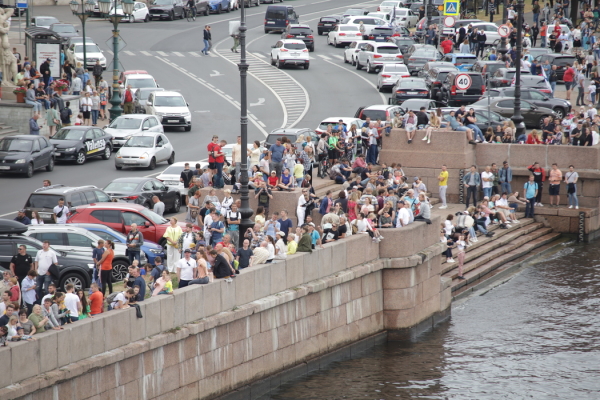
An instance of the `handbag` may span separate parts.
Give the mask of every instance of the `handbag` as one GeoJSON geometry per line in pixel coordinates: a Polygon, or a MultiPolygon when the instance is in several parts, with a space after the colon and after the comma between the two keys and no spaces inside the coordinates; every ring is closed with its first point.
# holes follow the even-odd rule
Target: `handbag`
{"type": "Polygon", "coordinates": [[[192,219],[196,219],[198,215],[198,209],[191,209],[190,211],[190,215],[192,219]]]}
{"type": "Polygon", "coordinates": [[[102,105],[107,105],[107,101],[105,100],[104,100],[99,103],[102,105]]]}

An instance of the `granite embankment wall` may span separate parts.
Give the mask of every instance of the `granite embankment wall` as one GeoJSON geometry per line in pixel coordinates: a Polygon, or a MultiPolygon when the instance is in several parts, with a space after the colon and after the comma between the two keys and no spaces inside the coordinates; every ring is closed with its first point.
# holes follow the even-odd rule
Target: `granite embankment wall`
{"type": "Polygon", "coordinates": [[[230,283],[221,280],[207,285],[197,285],[175,291],[174,296],[161,296],[144,301],[140,306],[144,317],[138,320],[133,309],[114,311],[67,326],[63,330],[39,334],[36,341],[15,343],[0,350],[0,364],[6,367],[0,377],[0,399],[172,399],[213,398],[385,330],[390,338],[406,337],[431,326],[448,316],[451,299],[448,279],[441,278],[441,256],[444,246],[438,242],[439,216],[430,225],[415,223],[406,228],[385,230],[385,240],[376,245],[367,235],[358,235],[330,244],[309,254],[293,255],[283,262],[261,265],[245,270],[230,283]]]}

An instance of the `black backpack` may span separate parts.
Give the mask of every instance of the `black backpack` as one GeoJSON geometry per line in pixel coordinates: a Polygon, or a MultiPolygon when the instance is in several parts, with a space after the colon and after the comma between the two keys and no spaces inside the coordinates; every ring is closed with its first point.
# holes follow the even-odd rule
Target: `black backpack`
{"type": "Polygon", "coordinates": [[[62,122],[69,122],[69,112],[71,110],[65,107],[66,108],[61,109],[60,112],[60,117],[62,122]]]}

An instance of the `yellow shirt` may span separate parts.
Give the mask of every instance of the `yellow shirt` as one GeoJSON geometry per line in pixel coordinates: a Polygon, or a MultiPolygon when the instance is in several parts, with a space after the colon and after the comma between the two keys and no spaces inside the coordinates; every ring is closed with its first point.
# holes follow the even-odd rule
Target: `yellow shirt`
{"type": "Polygon", "coordinates": [[[296,253],[298,244],[294,241],[293,240],[287,243],[287,253],[288,255],[292,255],[296,253]]]}
{"type": "Polygon", "coordinates": [[[439,177],[443,179],[440,181],[439,182],[439,186],[447,186],[448,180],[448,171],[441,171],[439,177]]]}
{"type": "Polygon", "coordinates": [[[166,282],[162,290],[168,292],[166,293],[171,293],[173,290],[172,281],[170,280],[167,282],[166,282]]]}
{"type": "MultiPolygon", "coordinates": [[[[163,236],[163,237],[171,239],[173,242],[177,243],[179,239],[179,238],[183,232],[180,226],[176,226],[174,229],[171,225],[166,230],[163,236]]],[[[171,245],[170,242],[169,245],[171,245]]]]}
{"type": "MultiPolygon", "coordinates": [[[[261,215],[256,215],[255,218],[255,223],[260,223],[262,228],[264,227],[265,221],[265,217],[261,215]]],[[[261,227],[261,231],[262,229],[261,227]]]]}
{"type": "Polygon", "coordinates": [[[293,174],[296,179],[303,178],[304,176],[304,167],[302,164],[298,163],[296,165],[295,163],[293,174]]]}

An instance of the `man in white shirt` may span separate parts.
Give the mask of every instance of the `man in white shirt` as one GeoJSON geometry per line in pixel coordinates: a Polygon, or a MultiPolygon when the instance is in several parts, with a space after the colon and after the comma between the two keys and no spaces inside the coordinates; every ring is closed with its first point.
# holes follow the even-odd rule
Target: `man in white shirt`
{"type": "Polygon", "coordinates": [[[485,171],[481,173],[482,186],[484,197],[488,197],[488,199],[491,198],[494,175],[491,171],[491,167],[486,165],[485,170],[485,171]]]}
{"type": "Polygon", "coordinates": [[[239,178],[239,174],[241,166],[241,159],[242,155],[241,146],[241,136],[237,136],[237,143],[233,145],[232,154],[232,166],[235,167],[235,176],[236,182],[237,182],[239,178]]]}
{"type": "Polygon", "coordinates": [[[53,217],[56,224],[65,224],[67,220],[68,208],[64,203],[64,198],[60,198],[58,202],[58,205],[54,207],[53,212],[53,217]]]}
{"type": "Polygon", "coordinates": [[[79,298],[74,292],[74,284],[67,284],[66,287],[67,293],[65,294],[65,298],[64,302],[65,306],[69,311],[68,319],[72,322],[78,321],[80,312],[82,311],[82,306],[79,298]]]}
{"type": "Polygon", "coordinates": [[[188,286],[190,281],[196,278],[197,273],[197,269],[195,260],[191,259],[191,251],[189,248],[184,250],[184,258],[178,260],[175,266],[176,268],[177,277],[179,282],[179,288],[182,288],[188,286]]]}
{"type": "Polygon", "coordinates": [[[396,227],[398,228],[406,226],[410,223],[410,211],[405,207],[405,203],[403,200],[399,200],[397,204],[398,208],[397,209],[397,218],[396,227]]]}
{"type": "Polygon", "coordinates": [[[37,291],[38,299],[41,299],[47,291],[48,287],[51,282],[51,276],[49,272],[49,269],[52,264],[58,264],[56,253],[50,248],[49,241],[44,241],[42,250],[39,250],[35,259],[35,268],[38,274],[37,279],[37,291]]]}
{"type": "Polygon", "coordinates": [[[158,196],[153,196],[152,200],[154,204],[153,209],[153,211],[157,214],[161,216],[163,216],[165,209],[165,204],[160,200],[158,196]]]}

